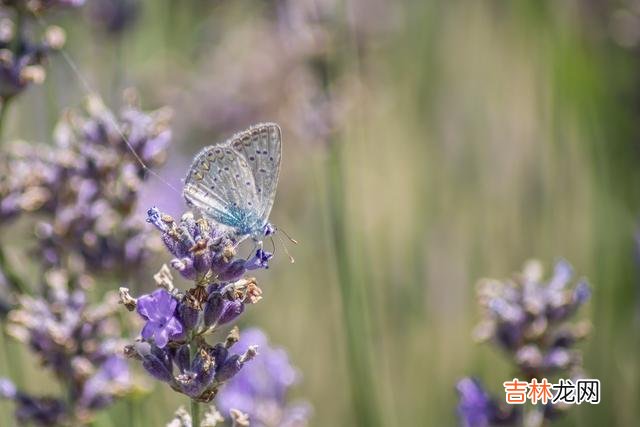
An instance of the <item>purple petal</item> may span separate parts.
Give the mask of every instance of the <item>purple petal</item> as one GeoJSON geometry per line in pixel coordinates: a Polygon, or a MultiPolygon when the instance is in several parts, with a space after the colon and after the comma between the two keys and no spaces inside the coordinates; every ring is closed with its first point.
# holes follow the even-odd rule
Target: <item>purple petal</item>
{"type": "Polygon", "coordinates": [[[7,399],[14,399],[17,394],[17,390],[15,384],[6,378],[0,378],[0,397],[7,399]]]}
{"type": "Polygon", "coordinates": [[[181,335],[183,331],[183,327],[181,323],[174,317],[170,318],[166,325],[164,329],[168,334],[169,336],[174,337],[181,335]]]}
{"type": "Polygon", "coordinates": [[[167,345],[169,337],[169,334],[166,328],[162,329],[156,330],[154,337],[155,343],[159,348],[163,348],[167,345]]]}
{"type": "Polygon", "coordinates": [[[148,340],[152,338],[154,334],[155,329],[156,329],[155,325],[153,325],[151,321],[148,321],[143,328],[141,332],[141,335],[143,339],[148,340]]]}
{"type": "Polygon", "coordinates": [[[150,318],[150,314],[155,310],[154,305],[153,297],[149,295],[145,295],[138,298],[137,305],[136,309],[139,315],[148,321],[150,318]]]}
{"type": "Polygon", "coordinates": [[[172,315],[176,307],[177,303],[176,299],[171,296],[166,290],[162,289],[157,289],[153,294],[156,300],[156,306],[159,313],[164,319],[172,315]]]}

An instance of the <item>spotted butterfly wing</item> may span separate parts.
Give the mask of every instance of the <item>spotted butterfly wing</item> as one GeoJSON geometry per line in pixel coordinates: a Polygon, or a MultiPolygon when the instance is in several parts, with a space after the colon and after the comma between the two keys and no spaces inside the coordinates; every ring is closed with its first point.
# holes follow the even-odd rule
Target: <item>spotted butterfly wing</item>
{"type": "Polygon", "coordinates": [[[237,235],[259,235],[267,222],[273,204],[279,173],[281,154],[281,132],[278,125],[269,123],[255,126],[234,136],[230,140],[204,149],[196,156],[185,181],[184,196],[188,204],[200,210],[204,216],[232,229],[237,235]]]}
{"type": "Polygon", "coordinates": [[[231,147],[244,156],[252,172],[256,185],[256,189],[260,204],[259,214],[266,222],[268,218],[273,205],[279,175],[281,155],[281,131],[278,125],[273,123],[267,123],[255,126],[250,129],[235,136],[231,141],[231,147]]]}

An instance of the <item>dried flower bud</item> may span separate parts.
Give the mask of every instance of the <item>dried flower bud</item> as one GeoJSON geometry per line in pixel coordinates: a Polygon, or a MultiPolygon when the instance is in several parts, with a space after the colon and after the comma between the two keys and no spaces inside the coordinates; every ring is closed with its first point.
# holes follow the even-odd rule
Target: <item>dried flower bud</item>
{"type": "Polygon", "coordinates": [[[234,326],[229,333],[227,337],[225,342],[225,346],[226,348],[230,348],[236,343],[240,340],[240,334],[238,326],[234,326]]]}
{"type": "Polygon", "coordinates": [[[154,279],[158,287],[164,288],[166,290],[170,293],[174,292],[173,278],[169,269],[166,264],[163,264],[160,270],[154,275],[154,279]]]}
{"type": "Polygon", "coordinates": [[[52,25],[47,28],[45,32],[44,39],[46,44],[51,48],[57,50],[61,49],[65,45],[66,39],[66,33],[62,28],[58,26],[52,25]]]}
{"type": "Polygon", "coordinates": [[[20,72],[20,77],[21,81],[25,83],[29,83],[42,84],[46,77],[46,72],[43,66],[37,65],[31,65],[23,68],[20,72]]]}
{"type": "Polygon", "coordinates": [[[0,64],[5,65],[12,65],[14,62],[14,55],[12,51],[8,49],[0,49],[0,64]]]}
{"type": "Polygon", "coordinates": [[[247,427],[250,425],[249,417],[248,414],[246,414],[236,409],[231,409],[230,412],[230,416],[232,420],[232,426],[236,426],[247,427]]]}
{"type": "Polygon", "coordinates": [[[207,409],[204,414],[201,424],[201,427],[215,427],[219,424],[224,422],[224,419],[220,413],[215,407],[216,406],[210,405],[207,409]]]}
{"type": "Polygon", "coordinates": [[[129,311],[133,311],[136,309],[137,303],[137,299],[133,298],[130,294],[128,288],[124,287],[120,287],[119,290],[119,296],[120,298],[119,303],[124,305],[129,311]]]}
{"type": "Polygon", "coordinates": [[[0,42],[4,43],[8,43],[13,39],[15,32],[15,26],[12,20],[7,18],[2,18],[0,21],[0,42]]]}
{"type": "Polygon", "coordinates": [[[176,411],[173,419],[165,427],[198,427],[192,425],[192,420],[190,415],[185,408],[181,406],[176,411]]]}

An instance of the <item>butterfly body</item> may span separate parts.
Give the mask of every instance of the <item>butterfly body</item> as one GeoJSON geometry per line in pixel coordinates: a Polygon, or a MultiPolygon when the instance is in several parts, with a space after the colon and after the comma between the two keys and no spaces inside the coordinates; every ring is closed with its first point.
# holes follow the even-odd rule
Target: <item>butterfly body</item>
{"type": "Polygon", "coordinates": [[[220,222],[230,227],[235,230],[236,234],[243,236],[246,235],[250,235],[256,237],[260,234],[259,231],[263,230],[266,225],[253,211],[243,209],[235,206],[231,206],[228,211],[222,214],[219,218],[220,222]]]}
{"type": "Polygon", "coordinates": [[[279,175],[281,152],[281,131],[278,125],[273,123],[266,123],[257,125],[235,135],[227,141],[204,148],[195,158],[185,180],[183,194],[189,206],[197,208],[206,218],[214,221],[226,228],[241,240],[248,237],[259,240],[264,236],[274,233],[275,229],[268,221],[274,198],[279,175]]]}

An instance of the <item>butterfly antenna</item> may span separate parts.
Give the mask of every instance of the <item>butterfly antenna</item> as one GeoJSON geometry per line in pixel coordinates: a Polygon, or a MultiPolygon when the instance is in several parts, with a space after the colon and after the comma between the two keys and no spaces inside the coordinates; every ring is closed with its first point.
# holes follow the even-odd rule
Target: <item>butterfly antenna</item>
{"type": "MultiPolygon", "coordinates": [[[[124,142],[136,161],[144,171],[153,176],[177,194],[179,195],[183,194],[158,173],[146,165],[129,140],[114,117],[107,115],[106,118],[117,132],[124,142]]],[[[86,95],[93,97],[101,101],[101,98],[97,91],[94,90],[77,65],[63,46],[58,51],[73,73],[81,84],[86,95]]],[[[44,29],[48,26],[47,22],[38,14],[33,15],[40,26],[44,29]]]]}
{"type": "Polygon", "coordinates": [[[298,243],[298,241],[297,240],[292,238],[284,229],[280,228],[279,228],[283,233],[292,243],[297,245],[298,243]]]}
{"type": "Polygon", "coordinates": [[[289,258],[291,263],[293,264],[295,261],[295,260],[290,254],[284,241],[280,236],[276,234],[286,254],[289,258]]]}
{"type": "Polygon", "coordinates": [[[270,240],[272,244],[273,255],[275,256],[276,251],[276,247],[272,236],[268,236],[270,237],[270,240]]]}

